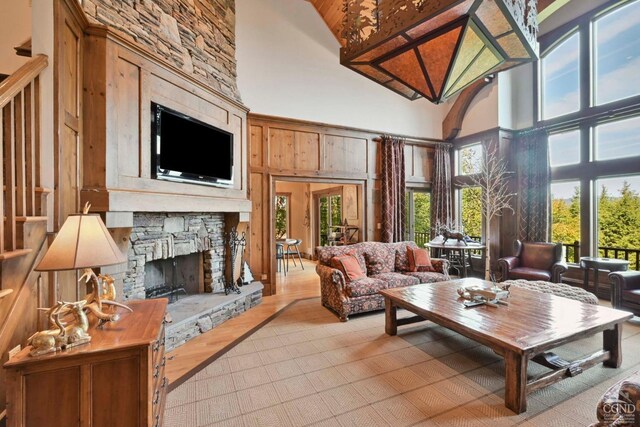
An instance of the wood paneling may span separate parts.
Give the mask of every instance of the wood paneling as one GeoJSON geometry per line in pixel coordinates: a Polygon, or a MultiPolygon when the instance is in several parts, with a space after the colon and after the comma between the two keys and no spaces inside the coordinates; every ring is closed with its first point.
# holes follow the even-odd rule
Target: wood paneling
{"type": "Polygon", "coordinates": [[[116,64],[117,75],[115,79],[116,87],[114,95],[117,108],[115,109],[116,121],[120,130],[117,140],[118,144],[118,170],[123,175],[134,177],[140,176],[140,154],[141,148],[139,143],[140,137],[140,114],[141,108],[139,95],[140,91],[140,67],[119,58],[116,64]]]}
{"type": "Polygon", "coordinates": [[[313,171],[319,169],[319,134],[286,129],[269,128],[269,168],[285,171],[290,171],[294,170],[305,171],[313,171]]]}
{"type": "Polygon", "coordinates": [[[250,151],[250,167],[254,167],[259,168],[264,165],[263,160],[263,152],[262,148],[263,144],[263,128],[260,126],[250,126],[250,144],[251,142],[250,151]]]}
{"type": "MultiPolygon", "coordinates": [[[[347,218],[357,219],[361,225],[359,236],[361,240],[376,240],[380,236],[376,225],[380,222],[379,203],[379,176],[381,163],[379,157],[379,143],[375,140],[384,132],[379,132],[298,120],[251,114],[249,118],[250,140],[250,197],[252,205],[249,248],[250,252],[250,265],[253,273],[264,282],[266,296],[275,291],[275,266],[272,239],[274,221],[271,202],[275,194],[274,181],[279,180],[331,183],[351,189],[362,188],[362,197],[357,190],[351,190],[347,195],[355,201],[346,212],[347,218]],[[358,206],[358,200],[364,201],[362,206],[358,206]]],[[[406,164],[411,173],[408,177],[409,185],[428,187],[431,180],[434,141],[407,137],[406,164]]]]}
{"type": "Polygon", "coordinates": [[[367,139],[356,138],[327,134],[325,136],[324,159],[324,164],[322,170],[329,172],[343,172],[357,174],[366,174],[368,161],[367,156],[367,139]]]}

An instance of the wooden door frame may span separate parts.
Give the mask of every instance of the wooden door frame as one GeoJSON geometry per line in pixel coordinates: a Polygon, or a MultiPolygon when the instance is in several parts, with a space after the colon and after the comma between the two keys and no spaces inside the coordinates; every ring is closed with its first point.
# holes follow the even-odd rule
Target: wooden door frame
{"type": "Polygon", "coordinates": [[[290,182],[307,184],[320,183],[335,184],[336,186],[351,185],[361,185],[362,194],[360,197],[362,204],[359,208],[359,214],[363,217],[362,238],[363,242],[367,240],[367,229],[369,221],[374,221],[374,218],[368,218],[367,211],[369,186],[374,184],[367,179],[351,179],[329,178],[314,178],[285,175],[281,175],[269,174],[269,200],[271,201],[267,210],[268,214],[269,232],[269,243],[266,252],[270,261],[270,282],[272,291],[271,295],[277,295],[277,286],[276,260],[274,255],[275,241],[275,219],[273,198],[276,193],[276,182],[290,182]]]}

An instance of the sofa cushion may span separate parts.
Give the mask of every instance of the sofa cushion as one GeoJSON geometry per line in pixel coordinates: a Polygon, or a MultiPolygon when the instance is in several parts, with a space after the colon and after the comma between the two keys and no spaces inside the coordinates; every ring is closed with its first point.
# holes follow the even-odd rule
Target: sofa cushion
{"type": "Polygon", "coordinates": [[[409,271],[409,261],[407,255],[407,248],[417,248],[417,245],[411,241],[406,242],[399,242],[391,244],[394,248],[395,252],[395,271],[400,272],[409,271]]]}
{"type": "Polygon", "coordinates": [[[343,255],[331,258],[331,266],[341,271],[345,278],[346,282],[350,282],[356,280],[362,279],[366,277],[366,275],[362,269],[356,257],[355,253],[349,252],[343,255]]]}
{"type": "Polygon", "coordinates": [[[364,253],[367,267],[367,276],[371,277],[378,274],[393,272],[395,267],[395,251],[390,248],[383,245],[375,245],[377,246],[372,246],[364,253]]]}
{"type": "Polygon", "coordinates": [[[417,278],[408,276],[400,273],[390,272],[388,273],[381,273],[371,277],[384,281],[387,283],[388,288],[393,288],[404,287],[419,284],[420,282],[417,278]]]}
{"type": "Polygon", "coordinates": [[[352,281],[346,284],[345,289],[346,294],[350,297],[358,297],[376,294],[378,291],[383,290],[388,288],[388,284],[383,280],[378,279],[376,278],[367,277],[352,281]]]}
{"type": "Polygon", "coordinates": [[[518,267],[509,271],[509,279],[539,280],[547,281],[551,281],[551,275],[549,271],[544,271],[532,268],[522,267],[518,267]]]}
{"type": "Polygon", "coordinates": [[[433,272],[436,270],[432,267],[430,256],[428,250],[419,248],[413,248],[407,247],[407,255],[409,267],[408,271],[413,272],[433,272]]]}
{"type": "Polygon", "coordinates": [[[625,301],[629,301],[638,304],[640,304],[640,290],[626,290],[622,291],[622,299],[625,301]]]}
{"type": "Polygon", "coordinates": [[[406,272],[402,274],[413,278],[417,278],[419,281],[419,283],[433,283],[447,280],[444,274],[435,271],[433,272],[406,272]]]}

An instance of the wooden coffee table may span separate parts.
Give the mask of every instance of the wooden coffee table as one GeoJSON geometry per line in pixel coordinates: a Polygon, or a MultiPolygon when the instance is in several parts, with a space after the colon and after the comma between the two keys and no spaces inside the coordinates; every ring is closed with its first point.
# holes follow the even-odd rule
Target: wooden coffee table
{"type": "Polygon", "coordinates": [[[457,293],[458,287],[475,285],[490,288],[492,283],[476,279],[458,280],[384,290],[380,292],[385,298],[386,308],[386,334],[396,335],[398,326],[425,320],[432,321],[491,348],[505,359],[505,406],[518,414],[527,410],[526,394],[566,378],[574,376],[601,362],[607,367],[618,368],[622,362],[621,343],[622,323],[633,317],[631,313],[524,289],[512,288],[508,306],[491,307],[482,305],[466,309],[457,293]],[[563,361],[547,351],[562,345],[598,333],[603,331],[603,349],[593,354],[572,362],[563,361]],[[527,367],[530,359],[551,368],[550,372],[531,378],[527,377],[527,367]],[[409,318],[397,319],[397,308],[403,308],[417,315],[409,318]]]}

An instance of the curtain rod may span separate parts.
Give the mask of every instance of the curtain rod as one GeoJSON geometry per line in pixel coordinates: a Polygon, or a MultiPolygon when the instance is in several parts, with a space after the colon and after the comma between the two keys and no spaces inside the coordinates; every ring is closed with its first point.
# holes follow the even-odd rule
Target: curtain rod
{"type": "MultiPolygon", "coordinates": [[[[447,146],[453,146],[453,144],[448,142],[432,140],[427,139],[425,140],[393,135],[389,135],[390,137],[400,139],[411,142],[417,142],[425,145],[436,146],[442,145],[447,146]]],[[[371,139],[375,142],[382,142],[382,137],[378,137],[371,139]]]]}

